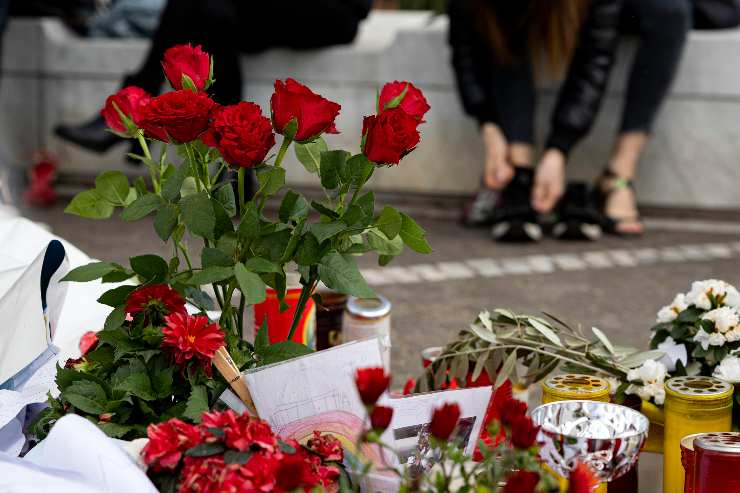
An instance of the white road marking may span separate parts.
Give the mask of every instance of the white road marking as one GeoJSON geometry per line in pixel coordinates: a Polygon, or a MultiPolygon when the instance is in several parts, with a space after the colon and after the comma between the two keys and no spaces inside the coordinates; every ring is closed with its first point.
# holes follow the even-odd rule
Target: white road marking
{"type": "Polygon", "coordinates": [[[472,259],[466,261],[467,265],[474,269],[480,276],[485,277],[494,277],[503,275],[504,273],[500,266],[495,260],[491,259],[472,259]]]}

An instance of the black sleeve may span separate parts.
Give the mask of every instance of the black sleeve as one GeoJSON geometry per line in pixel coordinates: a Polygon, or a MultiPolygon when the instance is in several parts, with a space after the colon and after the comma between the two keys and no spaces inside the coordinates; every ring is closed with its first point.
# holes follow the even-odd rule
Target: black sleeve
{"type": "Polygon", "coordinates": [[[560,91],[552,120],[551,132],[546,143],[546,147],[559,149],[567,155],[573,146],[589,132],[601,104],[613,63],[619,39],[619,19],[622,0],[592,0],[586,21],[581,29],[579,44],[569,68],[567,77],[560,91]]]}
{"type": "Polygon", "coordinates": [[[472,0],[450,0],[448,4],[449,26],[449,41],[452,53],[452,64],[455,74],[457,86],[464,110],[468,114],[477,119],[480,123],[496,121],[495,109],[485,88],[486,84],[480,69],[488,62],[481,60],[480,52],[483,48],[482,43],[474,22],[472,0]]]}

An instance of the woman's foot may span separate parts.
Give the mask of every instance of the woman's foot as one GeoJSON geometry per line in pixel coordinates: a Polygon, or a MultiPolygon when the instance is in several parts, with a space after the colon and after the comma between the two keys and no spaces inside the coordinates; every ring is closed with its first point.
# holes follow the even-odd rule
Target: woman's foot
{"type": "Polygon", "coordinates": [[[100,116],[97,116],[89,121],[79,125],[74,125],[62,124],[57,126],[54,131],[57,136],[67,141],[71,142],[88,150],[98,153],[103,153],[124,139],[109,131],[104,119],[100,116]]]}
{"type": "Polygon", "coordinates": [[[604,229],[611,234],[627,236],[638,236],[643,234],[645,229],[636,204],[636,196],[632,180],[620,177],[608,169],[599,180],[597,186],[601,195],[600,205],[601,213],[604,219],[604,229]]]}
{"type": "Polygon", "coordinates": [[[511,180],[501,193],[500,206],[495,209],[492,230],[492,235],[495,240],[507,242],[528,242],[541,240],[542,230],[536,213],[532,207],[530,201],[534,173],[532,169],[517,167],[511,180]]]}

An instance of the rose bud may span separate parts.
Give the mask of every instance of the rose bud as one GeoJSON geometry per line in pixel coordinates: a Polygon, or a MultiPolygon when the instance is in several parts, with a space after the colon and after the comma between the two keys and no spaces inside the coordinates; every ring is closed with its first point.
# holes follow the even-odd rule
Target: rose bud
{"type": "Polygon", "coordinates": [[[393,409],[389,407],[385,406],[375,405],[370,415],[370,419],[372,428],[381,434],[389,426],[393,415],[393,409]]]}
{"type": "Polygon", "coordinates": [[[539,431],[539,427],[535,425],[531,418],[524,415],[521,415],[514,419],[511,424],[511,443],[516,447],[522,449],[527,449],[534,445],[539,431]]]}
{"type": "Polygon", "coordinates": [[[460,417],[460,409],[457,403],[452,404],[448,403],[434,410],[431,421],[429,425],[429,432],[435,437],[440,440],[447,440],[453,432],[460,417]]]}
{"type": "Polygon", "coordinates": [[[540,480],[539,474],[535,472],[523,470],[519,470],[507,477],[506,484],[503,490],[503,493],[534,493],[536,487],[540,480]]]}
{"type": "Polygon", "coordinates": [[[194,89],[198,91],[203,91],[209,87],[212,82],[212,63],[210,55],[203,51],[200,45],[194,47],[189,44],[185,45],[180,45],[169,48],[165,53],[161,63],[167,78],[174,90],[190,89],[194,89]]]}
{"type": "Polygon", "coordinates": [[[193,92],[188,90],[181,90],[163,94],[150,99],[142,108],[140,122],[147,136],[166,142],[186,143],[197,139],[208,127],[211,114],[217,105],[206,94],[193,92]]]}
{"type": "Polygon", "coordinates": [[[275,80],[275,90],[271,98],[272,121],[276,132],[298,142],[312,141],[323,133],[338,133],[335,127],[335,120],[341,108],[339,104],[332,102],[313,92],[307,87],[290,78],[285,81],[275,80]]]}
{"type": "Polygon", "coordinates": [[[215,112],[208,131],[203,135],[202,139],[205,144],[218,149],[225,161],[232,166],[247,168],[261,164],[269,151],[275,144],[273,129],[269,119],[263,115],[259,106],[249,102],[241,102],[236,105],[222,107],[215,112]]]}
{"type": "Polygon", "coordinates": [[[101,115],[104,119],[109,128],[117,134],[124,137],[132,137],[136,132],[139,125],[142,105],[150,99],[150,95],[140,88],[133,86],[129,86],[124,88],[107,98],[104,107],[101,111],[101,115]]]}
{"type": "Polygon", "coordinates": [[[403,395],[409,395],[413,393],[413,390],[416,384],[416,383],[415,379],[411,378],[409,378],[405,384],[403,390],[403,395]]]}
{"type": "Polygon", "coordinates": [[[402,158],[413,150],[420,140],[420,136],[417,127],[418,123],[416,119],[408,114],[401,108],[396,107],[384,111],[378,116],[373,115],[365,117],[363,124],[363,152],[368,159],[378,164],[398,164],[402,158]]]}
{"type": "Polygon", "coordinates": [[[380,93],[378,106],[381,113],[387,109],[398,107],[402,109],[408,114],[416,119],[418,123],[423,123],[423,117],[430,108],[429,104],[421,91],[410,82],[403,82],[395,81],[385,84],[380,93]]]}
{"type": "Polygon", "coordinates": [[[379,397],[383,394],[390,384],[390,377],[381,366],[370,368],[358,369],[355,378],[355,382],[362,401],[367,406],[375,404],[379,397]]]}
{"type": "Polygon", "coordinates": [[[79,342],[79,347],[82,356],[86,355],[91,350],[95,349],[98,343],[98,339],[96,331],[88,331],[82,335],[79,342]]]}

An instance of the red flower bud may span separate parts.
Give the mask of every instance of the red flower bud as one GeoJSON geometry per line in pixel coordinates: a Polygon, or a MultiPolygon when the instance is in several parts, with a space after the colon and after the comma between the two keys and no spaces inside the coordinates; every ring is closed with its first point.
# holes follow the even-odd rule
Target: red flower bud
{"type": "Polygon", "coordinates": [[[416,382],[413,378],[409,378],[405,384],[403,390],[403,395],[410,395],[413,391],[414,388],[416,384],[416,382]]]}
{"type": "Polygon", "coordinates": [[[381,113],[391,104],[396,102],[393,100],[404,94],[403,98],[395,105],[401,109],[421,123],[425,114],[430,108],[428,103],[422,92],[410,82],[403,82],[396,81],[385,84],[380,93],[378,105],[381,113]]]}
{"type": "Polygon", "coordinates": [[[390,384],[390,377],[382,367],[358,369],[356,373],[355,380],[356,385],[362,401],[366,405],[372,405],[376,403],[379,397],[383,394],[390,384]]]}
{"type": "Polygon", "coordinates": [[[94,350],[98,343],[98,337],[96,331],[88,331],[82,335],[79,342],[79,347],[82,356],[86,355],[89,351],[94,350]]]}
{"type": "Polygon", "coordinates": [[[101,111],[101,115],[105,120],[108,127],[116,133],[128,137],[132,136],[136,126],[140,125],[142,107],[151,99],[150,95],[140,88],[133,86],[129,86],[124,88],[107,98],[104,107],[101,111]]]}
{"type": "Polygon", "coordinates": [[[287,127],[293,119],[297,125],[293,139],[298,142],[311,141],[323,133],[338,133],[335,127],[335,120],[341,108],[339,104],[330,101],[312,91],[307,87],[290,78],[285,81],[275,80],[275,91],[271,98],[272,121],[276,132],[284,135],[287,127]]]}
{"type": "Polygon", "coordinates": [[[434,410],[431,421],[429,425],[429,432],[435,437],[441,440],[447,440],[453,432],[457,424],[460,417],[460,409],[458,404],[454,403],[452,404],[448,403],[434,410]]]}
{"type": "Polygon", "coordinates": [[[364,143],[363,152],[369,160],[379,164],[398,164],[402,158],[413,150],[420,140],[420,135],[417,130],[418,122],[415,118],[406,113],[403,109],[397,107],[383,111],[379,116],[372,115],[365,117],[363,123],[363,133],[364,143]]]}
{"type": "Polygon", "coordinates": [[[384,406],[376,405],[373,409],[370,416],[371,425],[374,430],[381,432],[385,430],[390,424],[393,414],[393,409],[389,407],[384,406]]]}
{"type": "Polygon", "coordinates": [[[187,89],[183,84],[183,76],[187,76],[198,91],[204,91],[209,84],[211,71],[211,60],[209,54],[203,51],[200,45],[194,47],[189,44],[185,45],[180,45],[171,47],[165,52],[161,63],[167,79],[175,90],[187,89]]]}
{"type": "Polygon", "coordinates": [[[539,429],[530,418],[522,414],[514,419],[511,424],[511,442],[513,446],[522,449],[527,449],[535,444],[539,430],[539,429]]]}
{"type": "Polygon", "coordinates": [[[535,472],[523,470],[520,470],[507,478],[506,485],[503,490],[503,493],[534,493],[536,487],[539,482],[539,475],[535,472]]]}

